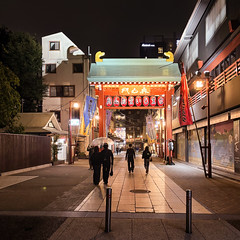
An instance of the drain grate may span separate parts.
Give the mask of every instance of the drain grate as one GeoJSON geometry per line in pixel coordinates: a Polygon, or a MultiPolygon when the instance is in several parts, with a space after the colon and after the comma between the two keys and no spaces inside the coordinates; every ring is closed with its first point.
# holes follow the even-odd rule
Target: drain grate
{"type": "Polygon", "coordinates": [[[135,190],[130,190],[130,192],[135,193],[148,193],[152,191],[141,189],[133,189],[135,190]]]}

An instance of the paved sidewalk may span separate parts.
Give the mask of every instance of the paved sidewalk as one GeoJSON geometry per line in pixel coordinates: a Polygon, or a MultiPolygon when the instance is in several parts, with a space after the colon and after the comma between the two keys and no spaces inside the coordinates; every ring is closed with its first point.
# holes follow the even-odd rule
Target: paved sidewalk
{"type": "MultiPolygon", "coordinates": [[[[166,213],[186,213],[186,192],[176,184],[160,170],[153,165],[155,164],[150,164],[150,169],[148,174],[145,173],[145,169],[143,165],[143,161],[139,154],[135,162],[135,166],[134,173],[128,173],[127,168],[127,164],[123,157],[117,156],[119,162],[114,168],[114,176],[109,178],[109,182],[108,187],[112,187],[112,212],[143,212],[166,213]]],[[[96,211],[101,212],[105,211],[106,201],[105,203],[106,189],[102,181],[99,186],[95,188],[79,206],[74,211],[96,211]]],[[[193,213],[206,214],[212,213],[194,199],[192,201],[193,209],[193,213]]]]}

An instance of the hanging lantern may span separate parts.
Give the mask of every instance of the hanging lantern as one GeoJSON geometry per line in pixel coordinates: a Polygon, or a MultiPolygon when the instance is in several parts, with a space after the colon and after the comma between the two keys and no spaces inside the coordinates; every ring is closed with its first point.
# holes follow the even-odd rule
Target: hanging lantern
{"type": "Polygon", "coordinates": [[[121,96],[121,106],[123,107],[127,106],[127,97],[123,96],[122,98],[121,96]]]}
{"type": "Polygon", "coordinates": [[[158,106],[164,106],[164,97],[163,96],[159,96],[158,99],[158,106]]]}
{"type": "Polygon", "coordinates": [[[133,105],[134,107],[134,98],[135,97],[132,96],[128,97],[128,106],[132,107],[133,105]]]}
{"type": "Polygon", "coordinates": [[[139,96],[138,95],[135,99],[135,102],[136,106],[141,106],[142,104],[142,98],[139,96]]]}
{"type": "Polygon", "coordinates": [[[106,106],[108,107],[112,106],[112,98],[113,97],[109,96],[107,97],[106,98],[106,106]]]}
{"type": "Polygon", "coordinates": [[[116,108],[117,107],[120,105],[120,97],[117,96],[113,98],[113,104],[116,108]]]}
{"type": "Polygon", "coordinates": [[[157,102],[157,100],[155,96],[151,96],[150,99],[150,105],[152,106],[156,106],[157,102]]]}
{"type": "Polygon", "coordinates": [[[148,106],[149,104],[149,97],[148,96],[144,96],[143,99],[143,104],[144,106],[148,106]]]}

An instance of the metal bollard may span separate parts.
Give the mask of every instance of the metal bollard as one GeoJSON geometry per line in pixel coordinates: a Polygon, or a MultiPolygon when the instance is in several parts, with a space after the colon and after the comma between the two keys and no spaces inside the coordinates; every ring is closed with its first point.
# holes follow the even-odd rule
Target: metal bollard
{"type": "Polygon", "coordinates": [[[112,188],[107,188],[106,191],[106,206],[105,221],[105,232],[110,232],[111,230],[111,210],[112,194],[112,188]]]}
{"type": "Polygon", "coordinates": [[[186,192],[186,233],[192,233],[192,191],[189,189],[187,189],[186,192]]]}

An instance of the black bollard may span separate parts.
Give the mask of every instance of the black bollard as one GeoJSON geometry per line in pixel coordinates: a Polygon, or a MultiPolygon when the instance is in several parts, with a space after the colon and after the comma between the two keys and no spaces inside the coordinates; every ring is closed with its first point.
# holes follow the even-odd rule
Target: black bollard
{"type": "Polygon", "coordinates": [[[187,189],[186,192],[186,233],[192,233],[192,191],[189,189],[187,189]]]}
{"type": "Polygon", "coordinates": [[[105,221],[105,232],[110,232],[111,230],[111,210],[112,194],[112,188],[107,188],[106,191],[106,206],[105,221]]]}

